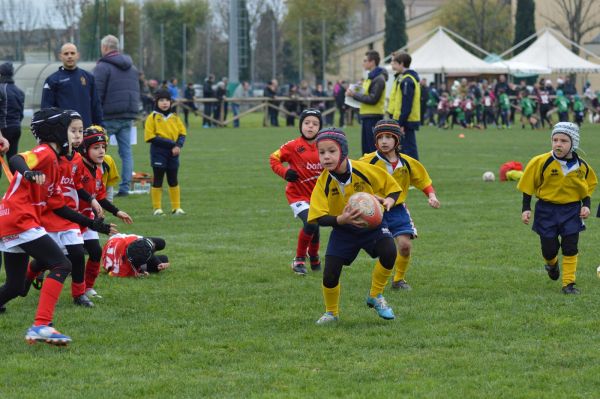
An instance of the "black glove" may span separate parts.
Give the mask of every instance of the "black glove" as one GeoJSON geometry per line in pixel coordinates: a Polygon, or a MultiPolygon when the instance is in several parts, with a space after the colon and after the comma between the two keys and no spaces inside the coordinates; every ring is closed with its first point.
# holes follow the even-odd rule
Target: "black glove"
{"type": "Polygon", "coordinates": [[[43,176],[44,174],[43,172],[37,171],[33,171],[29,170],[24,172],[23,177],[27,180],[31,182],[34,182],[36,177],[39,176],[43,176]]]}
{"type": "Polygon", "coordinates": [[[293,182],[297,181],[299,177],[297,172],[293,169],[291,169],[291,168],[287,170],[285,174],[285,180],[289,182],[293,182]]]}
{"type": "Polygon", "coordinates": [[[90,227],[91,229],[100,233],[107,234],[111,233],[110,232],[110,224],[108,224],[104,223],[104,218],[95,218],[92,223],[90,227]]]}

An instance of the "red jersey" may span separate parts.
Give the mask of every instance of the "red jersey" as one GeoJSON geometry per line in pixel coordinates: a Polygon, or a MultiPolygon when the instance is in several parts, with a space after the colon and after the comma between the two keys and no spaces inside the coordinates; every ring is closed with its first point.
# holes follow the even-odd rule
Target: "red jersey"
{"type": "Polygon", "coordinates": [[[289,167],[295,170],[298,174],[298,180],[294,182],[288,182],[286,188],[286,196],[289,204],[299,201],[309,201],[317,180],[323,169],[320,163],[318,153],[315,142],[310,143],[302,136],[284,144],[276,151],[270,155],[270,164],[273,171],[284,179],[285,174],[288,169],[283,163],[287,163],[289,167]]]}
{"type": "Polygon", "coordinates": [[[55,151],[47,144],[41,144],[28,151],[18,154],[24,158],[26,163],[31,170],[45,173],[45,183],[41,185],[28,181],[19,172],[15,173],[5,194],[0,205],[0,238],[18,234],[33,228],[42,226],[41,218],[44,207],[52,210],[64,207],[64,200],[61,189],[58,157],[55,151]]]}
{"type": "MultiPolygon", "coordinates": [[[[87,164],[82,163],[81,187],[89,193],[93,199],[100,200],[106,198],[106,190],[102,180],[102,169],[94,165],[92,172],[87,164]]],[[[81,199],[79,202],[79,212],[85,216],[94,219],[95,217],[90,202],[81,199]]]]}
{"type": "Polygon", "coordinates": [[[127,246],[134,241],[142,237],[137,235],[119,234],[111,236],[104,246],[102,253],[102,264],[104,269],[108,272],[110,276],[125,277],[134,277],[138,275],[137,271],[133,268],[126,255],[127,246]]]}
{"type": "MultiPolygon", "coordinates": [[[[75,152],[71,160],[64,156],[59,157],[60,184],[66,206],[67,206],[75,211],[79,211],[79,199],[77,191],[83,187],[81,181],[84,167],[83,160],[80,154],[75,152]]],[[[65,231],[71,229],[80,229],[79,225],[57,215],[50,208],[45,208],[42,215],[42,223],[44,228],[50,232],[56,232],[65,231]]]]}

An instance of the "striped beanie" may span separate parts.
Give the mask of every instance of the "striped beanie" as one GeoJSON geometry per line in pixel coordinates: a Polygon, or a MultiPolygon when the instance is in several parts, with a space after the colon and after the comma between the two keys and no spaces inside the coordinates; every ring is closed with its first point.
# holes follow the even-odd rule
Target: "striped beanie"
{"type": "Polygon", "coordinates": [[[571,151],[576,151],[579,147],[580,139],[579,128],[577,124],[570,122],[558,122],[554,127],[551,134],[551,138],[556,134],[561,133],[566,135],[570,137],[571,141],[571,151]]]}
{"type": "Polygon", "coordinates": [[[385,119],[378,121],[373,129],[373,132],[375,140],[375,144],[377,147],[377,142],[379,135],[384,134],[384,133],[393,135],[396,140],[396,148],[400,145],[401,138],[405,134],[401,131],[399,123],[392,119],[385,119]]]}

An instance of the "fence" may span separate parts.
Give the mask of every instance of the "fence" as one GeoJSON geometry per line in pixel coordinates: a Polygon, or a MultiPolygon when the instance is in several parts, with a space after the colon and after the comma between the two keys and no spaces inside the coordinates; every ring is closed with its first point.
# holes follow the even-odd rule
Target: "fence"
{"type": "MultiPolygon", "coordinates": [[[[225,98],[221,101],[215,98],[194,98],[193,103],[197,104],[204,104],[209,103],[220,107],[219,119],[214,118],[214,114],[207,115],[203,108],[195,110],[189,105],[193,100],[178,99],[176,104],[206,119],[216,126],[223,127],[229,125],[234,121],[239,120],[248,115],[255,112],[263,112],[263,126],[269,126],[269,109],[274,109],[286,116],[291,116],[295,119],[299,117],[299,113],[289,111],[282,106],[283,102],[291,102],[311,104],[317,102],[330,102],[334,105],[322,112],[323,117],[336,112],[334,97],[304,97],[300,98],[282,97],[278,97],[273,98],[267,97],[225,98]],[[224,119],[225,103],[232,104],[246,104],[251,107],[228,119],[224,119]],[[277,101],[277,105],[272,103],[277,101]]],[[[352,125],[351,112],[346,112],[346,120],[347,124],[352,125]]]]}

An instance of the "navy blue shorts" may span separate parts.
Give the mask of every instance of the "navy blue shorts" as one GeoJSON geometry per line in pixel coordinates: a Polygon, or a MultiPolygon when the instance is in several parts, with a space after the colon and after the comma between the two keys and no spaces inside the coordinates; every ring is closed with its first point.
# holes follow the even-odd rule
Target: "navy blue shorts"
{"type": "Polygon", "coordinates": [[[412,239],[417,237],[417,231],[410,216],[410,214],[404,203],[391,207],[390,211],[386,211],[383,216],[383,219],[386,223],[394,238],[400,235],[410,235],[412,239]]]}
{"type": "Polygon", "coordinates": [[[578,233],[585,230],[585,226],[580,216],[581,202],[574,202],[566,204],[553,204],[539,199],[535,206],[534,221],[532,228],[540,237],[545,238],[562,237],[578,233]]]}
{"type": "Polygon", "coordinates": [[[326,256],[334,256],[343,259],[345,265],[350,265],[357,256],[362,248],[373,258],[379,255],[375,252],[376,243],[382,239],[387,238],[393,238],[393,237],[384,221],[380,226],[373,230],[365,229],[360,229],[352,226],[334,227],[331,233],[327,247],[326,256]]]}
{"type": "Polygon", "coordinates": [[[168,149],[151,144],[150,153],[150,159],[152,168],[173,169],[178,169],[179,165],[179,156],[173,156],[171,149],[168,149]]]}

